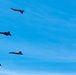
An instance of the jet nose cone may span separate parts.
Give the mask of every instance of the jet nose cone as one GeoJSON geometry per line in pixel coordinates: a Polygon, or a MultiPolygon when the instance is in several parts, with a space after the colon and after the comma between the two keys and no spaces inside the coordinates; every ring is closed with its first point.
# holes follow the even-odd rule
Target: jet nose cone
{"type": "Polygon", "coordinates": [[[10,9],[12,9],[11,7],[10,9]]]}

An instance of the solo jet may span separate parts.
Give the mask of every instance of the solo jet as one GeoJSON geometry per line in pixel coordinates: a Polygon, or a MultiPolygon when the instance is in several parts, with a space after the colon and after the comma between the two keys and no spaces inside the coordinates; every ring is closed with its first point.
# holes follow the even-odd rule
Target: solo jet
{"type": "Polygon", "coordinates": [[[13,54],[22,55],[24,54],[20,51],[18,52],[9,52],[9,54],[13,54]]]}
{"type": "Polygon", "coordinates": [[[6,32],[0,32],[0,34],[2,34],[8,36],[12,36],[10,32],[10,31],[6,32]]]}
{"type": "Polygon", "coordinates": [[[26,11],[18,9],[10,8],[11,10],[19,12],[22,14],[26,11]]]}

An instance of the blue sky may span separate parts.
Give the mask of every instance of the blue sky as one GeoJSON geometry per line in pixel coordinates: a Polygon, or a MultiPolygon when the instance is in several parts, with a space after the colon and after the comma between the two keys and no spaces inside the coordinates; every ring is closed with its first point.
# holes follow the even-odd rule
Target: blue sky
{"type": "Polygon", "coordinates": [[[10,31],[12,35],[11,37],[9,36],[7,37],[3,35],[0,35],[0,62],[2,65],[2,67],[0,67],[0,75],[76,75],[76,1],[74,0],[35,0],[0,0],[0,31],[10,31]],[[9,52],[12,51],[20,51],[20,49],[23,53],[23,56],[11,55],[9,55],[9,52]],[[10,8],[16,8],[21,9],[25,11],[24,14],[19,14],[21,13],[10,10],[10,8]]]}

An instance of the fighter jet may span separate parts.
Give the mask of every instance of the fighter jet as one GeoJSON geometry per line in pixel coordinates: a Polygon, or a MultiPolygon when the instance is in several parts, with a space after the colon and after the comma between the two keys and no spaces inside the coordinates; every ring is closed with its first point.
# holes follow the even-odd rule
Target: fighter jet
{"type": "Polygon", "coordinates": [[[12,36],[10,32],[10,31],[6,32],[0,32],[0,34],[2,34],[8,36],[12,36]]]}
{"type": "Polygon", "coordinates": [[[1,63],[0,66],[2,66],[1,63]]]}
{"type": "Polygon", "coordinates": [[[24,14],[22,13],[26,11],[18,9],[10,8],[11,10],[19,12],[22,14],[24,14]]]}
{"type": "Polygon", "coordinates": [[[24,54],[20,51],[18,52],[9,52],[9,54],[13,54],[22,55],[24,54]]]}

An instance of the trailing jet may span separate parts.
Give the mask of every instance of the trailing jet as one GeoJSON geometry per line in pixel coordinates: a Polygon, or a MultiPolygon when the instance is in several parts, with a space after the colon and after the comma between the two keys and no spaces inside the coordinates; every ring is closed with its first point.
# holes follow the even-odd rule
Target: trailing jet
{"type": "Polygon", "coordinates": [[[6,32],[0,32],[0,34],[2,34],[8,36],[12,36],[10,32],[10,31],[6,32]]]}
{"type": "Polygon", "coordinates": [[[18,9],[10,8],[11,10],[19,12],[22,14],[24,14],[22,13],[26,11],[18,9]]]}
{"type": "Polygon", "coordinates": [[[13,54],[22,55],[24,54],[20,51],[18,52],[9,52],[9,54],[13,54]]]}

